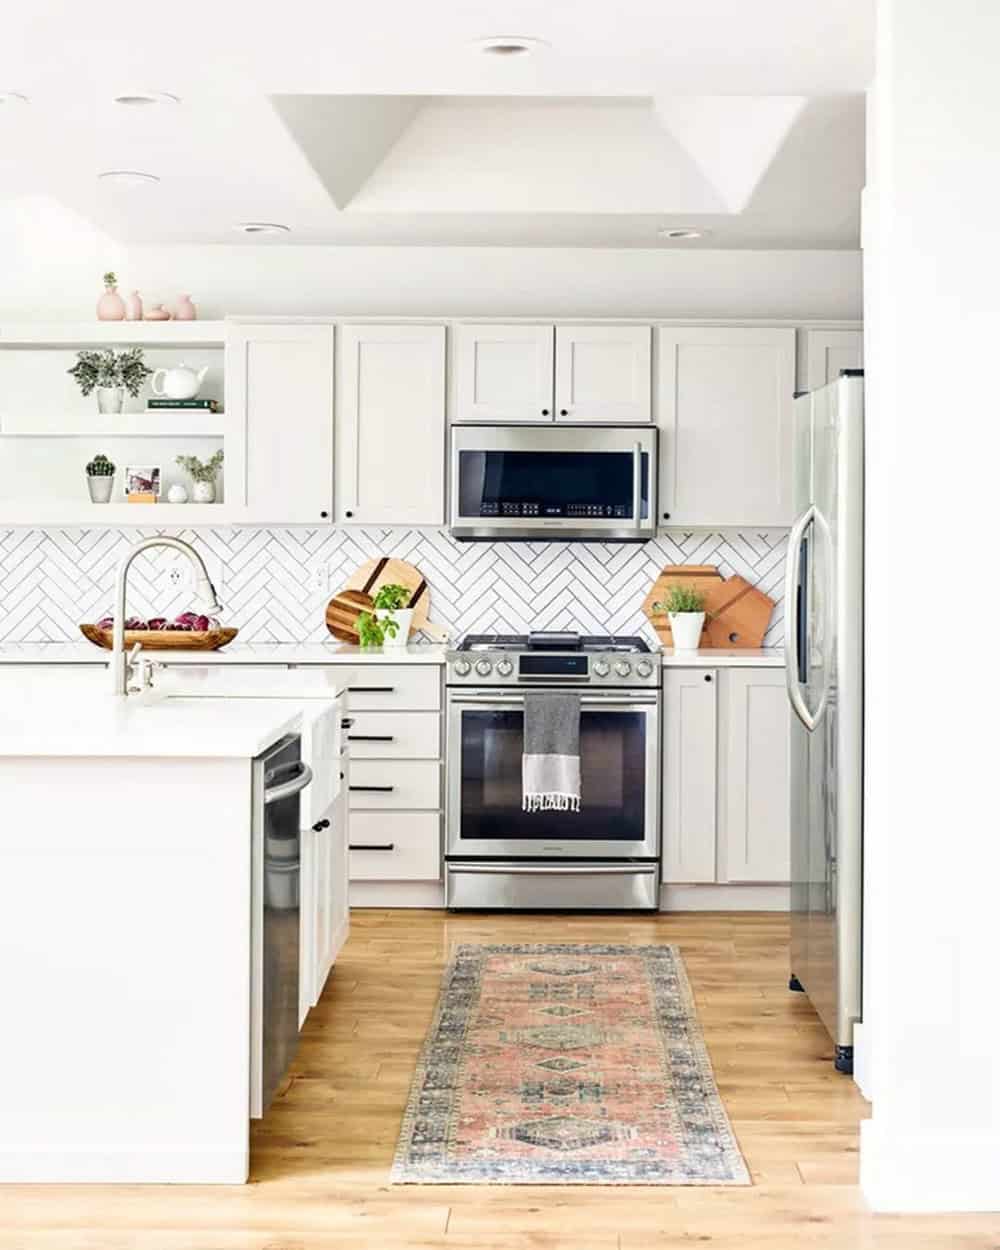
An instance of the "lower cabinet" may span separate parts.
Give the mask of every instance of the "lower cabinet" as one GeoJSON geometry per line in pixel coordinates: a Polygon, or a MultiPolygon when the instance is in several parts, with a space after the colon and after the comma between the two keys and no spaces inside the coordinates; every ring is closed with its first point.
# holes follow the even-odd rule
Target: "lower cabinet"
{"type": "Polygon", "coordinates": [[[736,883],[783,884],[789,881],[789,757],[790,723],[783,668],[666,669],[664,670],[663,761],[663,881],[674,884],[736,883]]]}

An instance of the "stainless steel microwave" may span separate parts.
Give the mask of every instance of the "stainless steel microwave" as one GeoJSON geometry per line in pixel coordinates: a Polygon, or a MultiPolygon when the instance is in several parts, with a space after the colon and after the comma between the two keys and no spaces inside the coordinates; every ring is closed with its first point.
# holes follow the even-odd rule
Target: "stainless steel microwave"
{"type": "Polygon", "coordinates": [[[644,542],[656,535],[657,429],[651,426],[511,425],[456,424],[451,427],[450,528],[453,537],[464,540],[582,540],[612,542],[644,542]]]}

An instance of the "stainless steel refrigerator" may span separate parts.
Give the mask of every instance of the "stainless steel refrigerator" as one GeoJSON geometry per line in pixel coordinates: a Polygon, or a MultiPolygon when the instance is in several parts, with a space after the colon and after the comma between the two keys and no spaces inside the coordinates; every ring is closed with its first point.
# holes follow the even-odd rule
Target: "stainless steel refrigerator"
{"type": "Polygon", "coordinates": [[[796,520],[790,535],[786,575],[786,678],[792,710],[791,773],[791,971],[789,989],[805,991],[834,1041],[837,1070],[853,1071],[853,1031],[861,1011],[863,690],[863,460],[864,384],[862,371],[848,369],[834,383],[795,399],[795,476],[796,520]]]}

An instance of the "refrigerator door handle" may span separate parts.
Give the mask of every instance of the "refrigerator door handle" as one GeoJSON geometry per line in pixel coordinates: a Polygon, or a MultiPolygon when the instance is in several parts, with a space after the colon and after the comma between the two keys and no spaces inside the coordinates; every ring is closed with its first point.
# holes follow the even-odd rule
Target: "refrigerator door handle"
{"type": "Polygon", "coordinates": [[[798,677],[799,665],[798,641],[800,633],[798,587],[801,559],[802,540],[808,527],[818,516],[815,505],[810,505],[794,524],[789,536],[786,563],[785,603],[786,607],[785,654],[786,686],[790,703],[799,720],[810,733],[816,729],[823,712],[822,702],[815,715],[810,712],[803,697],[798,677]]]}

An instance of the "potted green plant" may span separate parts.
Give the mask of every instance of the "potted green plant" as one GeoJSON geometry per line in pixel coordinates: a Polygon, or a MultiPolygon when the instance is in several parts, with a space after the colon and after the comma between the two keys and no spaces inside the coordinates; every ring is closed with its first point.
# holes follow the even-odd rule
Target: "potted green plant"
{"type": "Polygon", "coordinates": [[[103,454],[99,452],[86,466],[87,481],[91,502],[105,504],[109,502],[112,492],[116,467],[114,463],[103,454]]]}
{"type": "Polygon", "coordinates": [[[115,414],[123,412],[125,390],[134,398],[138,396],[145,381],[153,371],[143,362],[143,349],[134,347],[118,352],[113,347],[96,351],[86,350],[77,353],[77,362],[68,372],[77,382],[85,397],[97,388],[98,411],[103,414],[115,414]]]}
{"type": "Polygon", "coordinates": [[[704,595],[693,586],[677,584],[670,587],[665,599],[653,605],[654,611],[666,613],[669,617],[675,652],[693,652],[698,650],[705,619],[704,595]]]}
{"type": "Polygon", "coordinates": [[[194,503],[214,503],[216,499],[216,479],[224,461],[224,452],[219,448],[208,461],[204,462],[192,455],[181,455],[176,458],[176,463],[188,473],[193,481],[192,499],[194,503]]]}
{"type": "Polygon", "coordinates": [[[377,648],[383,646],[385,639],[385,632],[381,623],[372,612],[362,611],[357,618],[357,628],[359,643],[362,648],[377,648]]]}
{"type": "Polygon", "coordinates": [[[411,595],[409,588],[401,585],[389,583],[380,587],[374,596],[373,603],[376,619],[381,626],[385,635],[384,646],[404,647],[407,643],[414,613],[412,609],[406,607],[411,595]]]}

